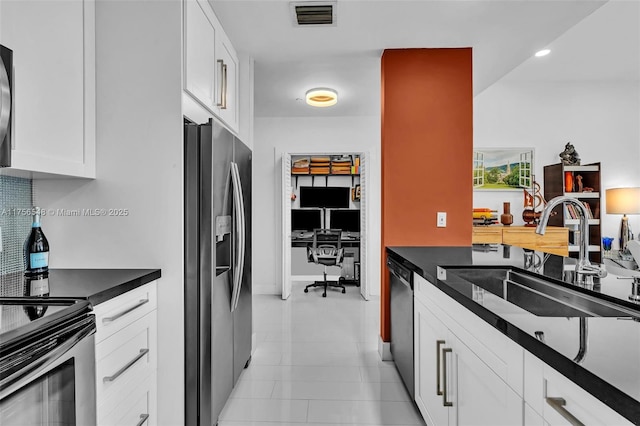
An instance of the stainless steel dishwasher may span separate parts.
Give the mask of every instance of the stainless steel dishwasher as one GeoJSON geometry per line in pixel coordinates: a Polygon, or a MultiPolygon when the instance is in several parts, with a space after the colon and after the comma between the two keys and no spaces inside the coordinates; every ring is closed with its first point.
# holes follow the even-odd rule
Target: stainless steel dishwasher
{"type": "Polygon", "coordinates": [[[413,401],[415,397],[414,374],[414,326],[413,313],[414,309],[413,278],[411,271],[399,263],[388,257],[387,266],[389,272],[390,294],[390,303],[391,335],[390,349],[396,366],[413,401]]]}

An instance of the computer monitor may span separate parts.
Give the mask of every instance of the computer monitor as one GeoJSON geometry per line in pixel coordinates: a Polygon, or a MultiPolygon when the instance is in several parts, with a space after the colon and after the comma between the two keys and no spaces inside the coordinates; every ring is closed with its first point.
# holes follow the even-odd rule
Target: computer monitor
{"type": "Polygon", "coordinates": [[[344,187],[310,186],[300,186],[300,207],[341,208],[349,208],[350,196],[350,187],[344,187]]]}
{"type": "Polygon", "coordinates": [[[331,229],[340,229],[347,232],[360,232],[360,210],[348,209],[338,209],[330,211],[329,225],[331,229]]]}
{"type": "Polygon", "coordinates": [[[291,209],[291,221],[292,231],[311,231],[322,228],[322,209],[291,209]]]}

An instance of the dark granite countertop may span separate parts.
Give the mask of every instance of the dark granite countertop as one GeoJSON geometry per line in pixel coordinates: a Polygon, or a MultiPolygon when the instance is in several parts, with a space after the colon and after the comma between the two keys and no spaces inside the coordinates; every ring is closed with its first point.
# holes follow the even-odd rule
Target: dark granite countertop
{"type": "MultiPolygon", "coordinates": [[[[492,246],[457,247],[387,247],[389,256],[405,265],[530,352],[570,379],[633,423],[640,425],[640,323],[629,318],[593,317],[558,317],[534,315],[488,292],[483,292],[483,297],[474,297],[470,282],[447,273],[449,279],[437,280],[437,266],[450,267],[450,272],[455,274],[455,266],[512,266],[543,275],[556,281],[558,285],[576,287],[565,282],[572,282],[575,259],[541,253],[514,247],[498,245],[492,246]],[[579,349],[580,321],[588,328],[588,342],[586,355],[580,362],[574,361],[579,349]],[[535,337],[535,332],[544,332],[545,343],[535,337]]],[[[618,301],[628,307],[640,308],[627,300],[631,290],[630,280],[619,280],[616,274],[633,275],[630,271],[617,270],[607,266],[610,274],[593,287],[577,289],[582,292],[618,301]]]]}
{"type": "Polygon", "coordinates": [[[51,269],[49,276],[50,297],[68,297],[88,299],[95,306],[161,277],[161,269],[51,269]]]}

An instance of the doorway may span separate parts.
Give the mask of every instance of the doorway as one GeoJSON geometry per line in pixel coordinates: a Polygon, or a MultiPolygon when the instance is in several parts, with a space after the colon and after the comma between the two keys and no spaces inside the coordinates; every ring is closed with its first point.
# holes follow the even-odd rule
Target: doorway
{"type": "Polygon", "coordinates": [[[331,152],[329,153],[284,153],[282,159],[282,299],[288,299],[291,293],[293,281],[315,281],[323,277],[312,268],[317,265],[307,265],[305,240],[309,235],[303,235],[293,228],[292,218],[300,224],[300,217],[306,224],[295,226],[302,228],[310,228],[319,218],[321,227],[333,226],[340,221],[342,227],[354,226],[346,224],[344,217],[353,216],[352,211],[359,210],[359,218],[357,242],[352,238],[345,250],[345,259],[339,275],[328,275],[327,279],[335,281],[341,276],[358,280],[360,293],[365,300],[370,299],[370,287],[367,277],[369,247],[367,243],[367,233],[369,217],[367,198],[367,152],[331,152]]]}

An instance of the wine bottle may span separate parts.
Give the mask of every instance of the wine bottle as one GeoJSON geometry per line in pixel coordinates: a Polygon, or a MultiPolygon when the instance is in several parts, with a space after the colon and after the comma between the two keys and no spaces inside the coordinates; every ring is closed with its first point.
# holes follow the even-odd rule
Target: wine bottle
{"type": "MultiPolygon", "coordinates": [[[[41,273],[25,275],[24,282],[24,295],[30,297],[48,298],[50,294],[48,276],[48,272],[43,272],[41,273]]],[[[29,319],[33,320],[43,317],[47,309],[47,305],[25,305],[24,310],[29,319]]]]}
{"type": "Polygon", "coordinates": [[[25,242],[24,247],[25,276],[33,276],[45,273],[48,273],[49,259],[49,243],[40,226],[40,215],[38,210],[34,216],[31,231],[25,242]]]}
{"type": "MultiPolygon", "coordinates": [[[[24,259],[25,267],[24,296],[46,298],[50,295],[48,278],[49,254],[49,246],[48,241],[41,228],[39,210],[37,210],[32,224],[31,231],[24,244],[24,259]]],[[[26,314],[32,320],[38,319],[44,315],[47,309],[47,305],[29,305],[24,308],[26,314]]]]}

